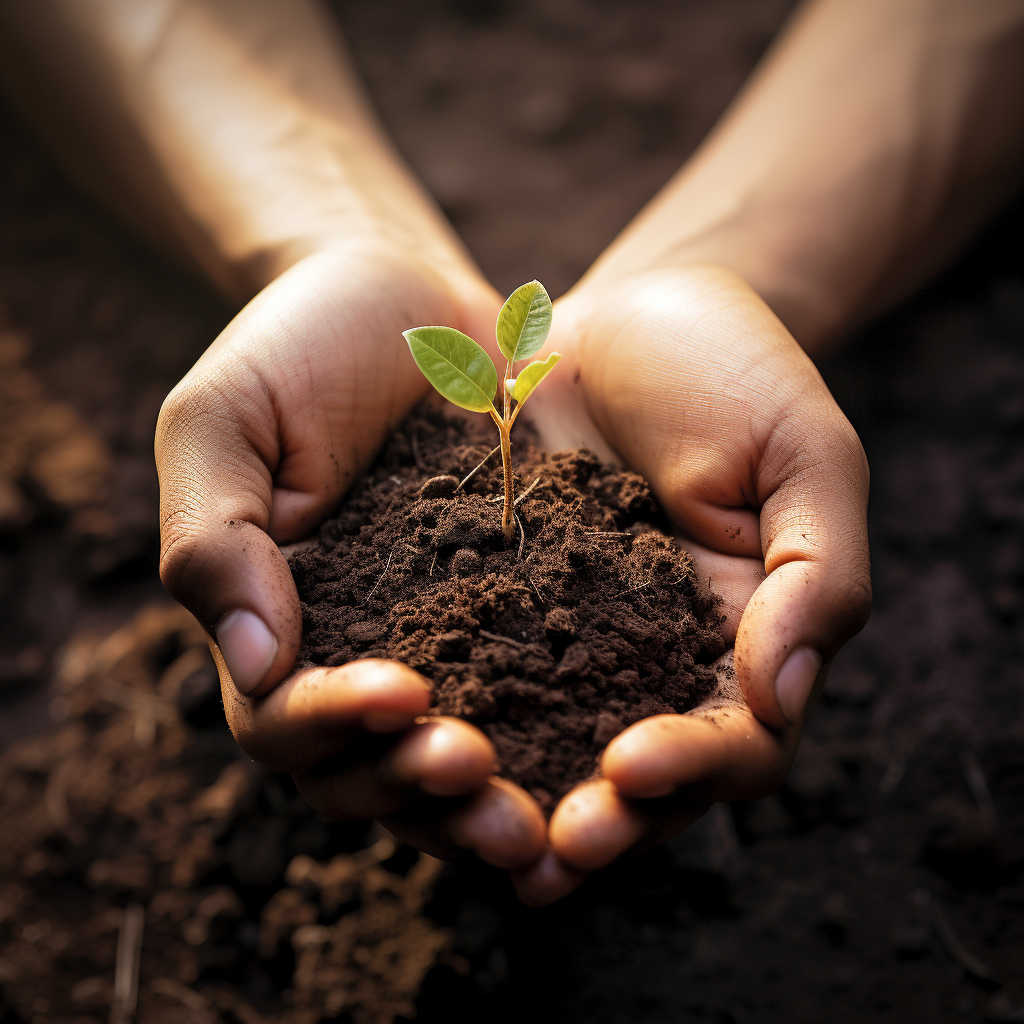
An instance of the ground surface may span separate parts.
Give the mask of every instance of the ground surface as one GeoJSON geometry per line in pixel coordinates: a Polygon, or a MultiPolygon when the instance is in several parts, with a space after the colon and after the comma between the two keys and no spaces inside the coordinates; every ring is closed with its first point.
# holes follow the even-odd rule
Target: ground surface
{"type": "MultiPolygon", "coordinates": [[[[1024,350],[1024,288],[1019,215],[1008,215],[939,285],[864,333],[822,370],[864,440],[873,469],[871,523],[876,603],[872,621],[838,661],[788,783],[778,795],[749,806],[717,809],[682,837],[611,872],[561,904],[540,913],[517,908],[499,876],[479,868],[446,869],[426,913],[454,931],[453,953],[427,976],[416,1019],[607,1021],[1024,1021],[1024,659],[1024,350]]],[[[498,285],[506,290],[533,275],[562,291],[701,138],[750,68],[787,10],[784,3],[461,3],[338,4],[341,21],[382,115],[498,285]]],[[[0,118],[0,298],[10,330],[3,335],[0,425],[0,573],[4,604],[0,627],[0,740],[56,726],[48,713],[65,643],[89,630],[109,630],[160,593],[154,570],[155,488],[149,441],[160,398],[231,314],[204,286],[161,264],[78,196],[10,116],[0,118]]],[[[37,894],[39,908],[124,902],[132,892],[68,867],[61,892],[38,889],[39,859],[8,868],[3,882],[37,894]]],[[[199,944],[204,979],[246,986],[213,952],[251,947],[258,892],[222,869],[216,880],[242,891],[248,908],[199,944]]],[[[5,910],[3,944],[27,954],[51,933],[5,910]]],[[[263,830],[290,828],[280,800],[259,804],[263,830]]],[[[253,989],[245,997],[274,1016],[274,994],[253,989]]],[[[47,1019],[41,1007],[19,1001],[23,1019],[47,1019]]],[[[6,956],[0,985],[16,988],[6,956]]]]}

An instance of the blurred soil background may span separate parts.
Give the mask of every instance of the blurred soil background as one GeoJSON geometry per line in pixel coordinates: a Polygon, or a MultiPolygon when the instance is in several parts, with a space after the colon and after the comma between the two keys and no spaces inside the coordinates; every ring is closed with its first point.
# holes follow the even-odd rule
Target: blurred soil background
{"type": "MultiPolygon", "coordinates": [[[[557,906],[538,912],[518,907],[500,874],[476,865],[442,868],[368,827],[332,824],[306,810],[287,779],[256,770],[240,756],[222,722],[214,674],[195,625],[163,596],[156,576],[157,522],[151,435],[161,399],[232,314],[202,282],[159,261],[77,192],[11,113],[0,111],[0,747],[0,1022],[88,1022],[110,1018],[118,959],[131,963],[131,921],[145,908],[137,1021],[426,1021],[699,1022],[1024,1021],[1024,271],[1021,209],[1008,212],[935,285],[857,336],[821,370],[861,435],[873,468],[871,524],[876,601],[871,623],[838,659],[786,787],[756,804],[716,808],[684,835],[609,872],[557,906]]],[[[789,13],[788,0],[627,3],[623,0],[465,0],[363,4],[339,0],[336,10],[381,117],[500,290],[533,276],[563,292],[700,141],[789,13]]]]}

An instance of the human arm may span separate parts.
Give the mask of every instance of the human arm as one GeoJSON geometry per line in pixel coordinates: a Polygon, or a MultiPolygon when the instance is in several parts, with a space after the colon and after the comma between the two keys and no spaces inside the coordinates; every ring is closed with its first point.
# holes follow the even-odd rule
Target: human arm
{"type": "Polygon", "coordinates": [[[762,297],[812,355],[854,324],[897,300],[938,270],[985,221],[994,215],[1024,185],[1024,5],[1016,0],[815,0],[801,5],[745,86],[696,153],[594,264],[575,290],[597,294],[629,273],[714,264],[732,269],[762,297]]]}
{"type": "Polygon", "coordinates": [[[304,537],[330,509],[426,386],[408,357],[401,330],[425,322],[450,323],[476,333],[491,329],[499,302],[435,206],[395,155],[362,97],[329,14],[314,3],[217,0],[44,0],[0,7],[0,76],[10,94],[88,189],[164,249],[201,267],[236,302],[256,297],[232,322],[169,397],[160,416],[156,453],[161,485],[162,578],[214,637],[229,722],[246,751],[263,762],[292,773],[315,806],[344,818],[394,814],[415,805],[420,845],[441,851],[463,845],[502,865],[536,853],[544,828],[535,805],[491,778],[494,750],[478,730],[451,720],[415,723],[430,707],[430,691],[419,677],[398,665],[364,662],[335,671],[289,675],[302,631],[298,598],[279,545],[304,537]],[[453,815],[441,797],[471,796],[453,815]]]}
{"type": "Polygon", "coordinates": [[[536,425],[554,448],[585,443],[646,475],[704,574],[723,595],[742,702],[729,710],[646,719],[614,739],[602,759],[602,778],[567,795],[550,822],[551,855],[517,876],[523,898],[542,903],[578,885],[579,875],[682,828],[718,799],[748,799],[773,790],[785,779],[806,713],[838,648],[863,624],[871,603],[865,516],[868,476],[859,442],[806,357],[747,284],[764,299],[807,351],[817,355],[850,326],[918,285],[1019,188],[1024,154],[1024,7],[1016,3],[932,3],[925,0],[822,0],[803,6],[704,145],[557,306],[554,346],[567,353],[559,375],[532,402],[536,425]]]}

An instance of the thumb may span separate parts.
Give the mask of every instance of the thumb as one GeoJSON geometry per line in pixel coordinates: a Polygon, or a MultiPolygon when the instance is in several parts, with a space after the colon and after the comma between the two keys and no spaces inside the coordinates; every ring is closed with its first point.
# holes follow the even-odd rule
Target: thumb
{"type": "Polygon", "coordinates": [[[841,646],[862,628],[870,612],[871,590],[866,518],[869,475],[864,451],[851,425],[827,394],[812,395],[791,409],[772,431],[760,462],[758,488],[766,496],[759,517],[766,576],[749,601],[739,623],[735,650],[735,666],[739,683],[752,710],[765,723],[778,729],[799,723],[823,670],[841,646]]]}
{"type": "Polygon", "coordinates": [[[160,576],[169,592],[189,609],[217,642],[225,664],[239,692],[250,695],[265,692],[282,680],[294,663],[301,637],[301,614],[298,596],[286,559],[268,534],[273,488],[270,466],[276,461],[274,432],[241,423],[232,410],[259,410],[265,401],[256,380],[218,380],[215,387],[207,374],[194,371],[166,398],[158,422],[155,449],[160,486],[161,532],[160,576]],[[249,438],[262,434],[266,450],[259,452],[249,438]]]}

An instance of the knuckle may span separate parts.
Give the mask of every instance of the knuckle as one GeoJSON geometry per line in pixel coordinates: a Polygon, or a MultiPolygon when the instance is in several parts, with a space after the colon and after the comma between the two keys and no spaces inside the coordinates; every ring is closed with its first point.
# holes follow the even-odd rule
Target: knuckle
{"type": "Polygon", "coordinates": [[[872,584],[869,569],[865,566],[860,568],[852,575],[848,585],[847,598],[851,614],[853,633],[858,632],[867,622],[871,612],[873,597],[872,584]]]}
{"type": "Polygon", "coordinates": [[[161,531],[161,549],[159,563],[159,573],[162,584],[173,594],[176,592],[182,579],[185,575],[197,552],[200,542],[194,530],[189,528],[176,517],[188,514],[183,512],[175,514],[163,523],[161,531]]]}

